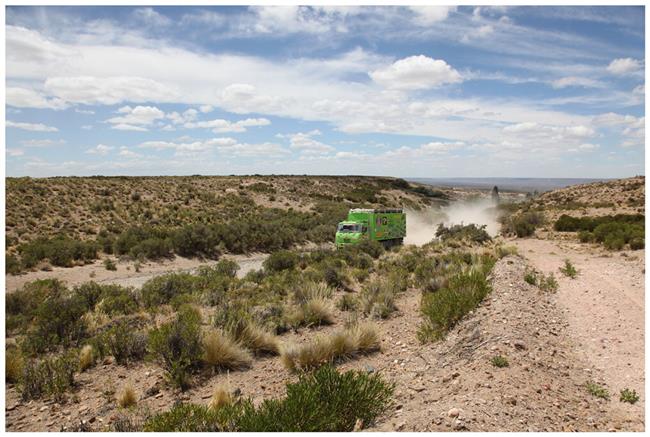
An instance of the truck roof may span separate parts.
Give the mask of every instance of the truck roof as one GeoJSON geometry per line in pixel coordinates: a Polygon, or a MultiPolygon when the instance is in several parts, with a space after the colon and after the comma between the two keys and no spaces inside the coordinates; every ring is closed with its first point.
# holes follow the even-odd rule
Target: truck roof
{"type": "Polygon", "coordinates": [[[403,213],[403,209],[401,208],[386,208],[370,209],[357,208],[353,209],[350,209],[349,213],[403,213]]]}

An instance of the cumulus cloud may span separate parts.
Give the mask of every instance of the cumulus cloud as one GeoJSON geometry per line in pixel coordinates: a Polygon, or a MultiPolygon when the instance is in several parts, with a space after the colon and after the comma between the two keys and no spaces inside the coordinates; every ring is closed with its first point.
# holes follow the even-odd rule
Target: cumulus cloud
{"type": "Polygon", "coordinates": [[[458,8],[455,6],[409,6],[409,8],[415,15],[415,23],[420,25],[427,26],[447,19],[450,13],[455,12],[458,8]]]}
{"type": "Polygon", "coordinates": [[[92,148],[86,150],[87,155],[88,154],[93,154],[102,156],[106,156],[111,151],[115,149],[113,148],[115,147],[102,144],[98,144],[98,145],[92,148]]]}
{"type": "Polygon", "coordinates": [[[639,60],[631,58],[619,58],[614,60],[607,66],[607,71],[615,75],[627,75],[639,72],[642,67],[641,63],[639,60]]]}
{"type": "Polygon", "coordinates": [[[157,120],[165,117],[165,113],[156,107],[150,106],[138,106],[134,107],[128,106],[123,106],[116,111],[122,115],[110,118],[106,122],[118,125],[122,124],[131,125],[150,125],[157,120]]]}
{"type": "Polygon", "coordinates": [[[23,149],[17,148],[8,148],[7,147],[6,152],[10,157],[19,157],[24,155],[25,154],[23,149]]]}
{"type": "Polygon", "coordinates": [[[212,130],[212,132],[217,133],[236,132],[238,133],[245,132],[248,127],[265,126],[272,124],[267,118],[249,118],[233,122],[223,119],[216,119],[208,121],[189,122],[184,124],[183,126],[188,129],[201,128],[207,128],[212,130]]]}
{"type": "Polygon", "coordinates": [[[290,144],[290,148],[306,154],[323,154],[332,152],[336,150],[335,148],[314,139],[313,136],[321,135],[320,130],[315,130],[305,133],[299,133],[284,135],[280,135],[280,137],[285,137],[289,138],[290,144]]]}
{"type": "Polygon", "coordinates": [[[56,132],[59,130],[55,127],[49,126],[39,123],[16,122],[7,120],[5,126],[9,127],[32,131],[43,132],[56,132]]]}
{"type": "Polygon", "coordinates": [[[387,67],[370,72],[370,77],[376,82],[385,87],[394,89],[411,90],[434,88],[444,84],[451,84],[461,82],[462,78],[460,74],[443,60],[433,59],[423,55],[418,55],[405,58],[397,61],[387,67]]]}
{"type": "Polygon", "coordinates": [[[229,137],[219,137],[206,140],[186,141],[149,141],[139,144],[138,147],[143,148],[149,148],[157,150],[175,150],[175,156],[188,156],[206,152],[215,151],[221,154],[239,157],[269,157],[284,156],[290,152],[280,145],[268,142],[259,144],[255,144],[241,143],[234,139],[229,137]]]}
{"type": "Polygon", "coordinates": [[[48,147],[58,145],[62,145],[66,143],[63,139],[56,140],[48,139],[34,139],[32,140],[27,140],[21,141],[21,145],[22,144],[27,147],[48,147]]]}

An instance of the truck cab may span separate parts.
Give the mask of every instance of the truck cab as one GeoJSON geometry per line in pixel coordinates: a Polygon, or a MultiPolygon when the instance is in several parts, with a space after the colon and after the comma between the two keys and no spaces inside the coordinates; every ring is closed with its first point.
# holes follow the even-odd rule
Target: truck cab
{"type": "Polygon", "coordinates": [[[347,245],[353,245],[358,243],[363,239],[368,239],[368,229],[366,224],[362,222],[349,221],[345,221],[338,224],[338,226],[335,238],[336,247],[343,247],[347,245]]]}

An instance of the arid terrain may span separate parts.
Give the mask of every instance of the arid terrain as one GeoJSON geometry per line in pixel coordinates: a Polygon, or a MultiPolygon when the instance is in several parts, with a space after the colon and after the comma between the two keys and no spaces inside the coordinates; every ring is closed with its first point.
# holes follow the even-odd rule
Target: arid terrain
{"type": "MultiPolygon", "coordinates": [[[[74,374],[74,383],[54,395],[23,396],[25,381],[14,375],[6,386],[6,425],[8,431],[112,430],[127,420],[135,429],[153,415],[172,409],[177,402],[207,406],[218,387],[225,386],[259,406],[263,400],[286,396],[285,383],[298,381],[299,373],[286,366],[286,351],[362,322],[373,323],[380,350],[352,351],[332,359],[339,371],[356,370],[381,377],[395,387],[389,406],[373,423],[359,424],[361,428],[376,431],[644,431],[644,311],[645,250],[626,245],[620,250],[609,250],[597,241],[580,242],[576,232],[556,231],[553,225],[563,213],[577,218],[644,213],[644,177],[572,187],[547,193],[502,210],[500,214],[513,216],[511,224],[527,214],[537,214],[530,235],[518,238],[511,231],[490,240],[475,229],[462,227],[448,239],[428,243],[429,239],[389,251],[339,253],[326,241],[297,241],[276,260],[274,251],[227,252],[213,258],[173,255],[158,260],[104,253],[72,267],[52,266],[47,260],[5,280],[8,294],[20,293],[34,281],[60,279],[72,291],[91,280],[103,286],[120,285],[119,295],[137,300],[138,308],[107,313],[108,294],[82,316],[90,321],[83,335],[60,347],[23,351],[22,363],[93,343],[116,321],[140,318],[145,329],[153,330],[170,321],[186,304],[199,309],[202,330],[216,328],[231,332],[218,321],[233,299],[251,310],[280,308],[283,320],[272,319],[278,354],[256,354],[245,369],[192,369],[190,387],[182,390],[168,382],[168,373],[152,353],[120,364],[110,353],[94,356],[90,365],[74,374]],[[425,302],[448,291],[463,293],[478,288],[484,282],[490,286],[486,295],[445,328],[440,339],[426,330],[437,319],[425,302]],[[285,325],[299,301],[301,289],[324,283],[328,291],[316,298],[326,309],[317,323],[285,325]],[[241,266],[213,305],[204,302],[225,279],[218,273],[202,273],[202,265],[216,270],[225,258],[241,266]],[[146,307],[143,288],[161,293],[171,287],[185,290],[187,280],[191,290],[152,307],[146,307]],[[135,392],[136,404],[120,406],[121,394],[128,385],[135,392]],[[158,288],[155,279],[170,277],[169,272],[178,272],[176,285],[158,288]],[[618,400],[623,389],[634,390],[639,397],[633,404],[618,400]],[[473,281],[471,287],[454,289],[458,277],[473,281]],[[578,270],[573,276],[561,272],[567,261],[578,270]],[[274,265],[297,254],[290,267],[274,265]],[[104,259],[113,259],[117,270],[107,270],[104,259]],[[374,286],[383,300],[372,301],[374,286]]],[[[234,177],[216,191],[216,179],[180,178],[171,190],[160,190],[160,178],[145,178],[142,185],[113,178],[83,179],[84,189],[73,199],[64,186],[77,180],[14,180],[7,184],[7,236],[10,254],[39,235],[51,237],[63,229],[69,237],[92,241],[110,221],[120,222],[121,230],[129,226],[131,215],[144,225],[147,209],[165,226],[192,223],[192,213],[181,219],[162,206],[178,202],[188,185],[198,193],[235,193],[255,184],[271,185],[274,191],[250,194],[252,208],[279,208],[319,213],[318,201],[342,202],[346,209],[357,204],[402,206],[432,213],[451,202],[490,195],[476,190],[420,190],[386,181],[308,178],[293,186],[291,178],[234,177]],[[88,220],[93,213],[88,208],[101,190],[109,190],[114,208],[88,220]],[[345,188],[363,197],[345,200],[335,193],[345,188]],[[30,221],[31,209],[40,209],[45,212],[30,221]],[[359,182],[367,188],[356,192],[359,182]],[[46,205],[48,196],[58,200],[46,205]],[[147,201],[143,208],[132,203],[147,201]]],[[[14,319],[6,343],[21,345],[42,323],[38,310],[32,320],[14,319]]],[[[196,197],[188,203],[199,217],[204,207],[196,197]]],[[[501,202],[524,199],[505,193],[501,202]]],[[[268,328],[269,318],[254,319],[268,328]]],[[[239,218],[247,215],[243,201],[239,218]]]]}

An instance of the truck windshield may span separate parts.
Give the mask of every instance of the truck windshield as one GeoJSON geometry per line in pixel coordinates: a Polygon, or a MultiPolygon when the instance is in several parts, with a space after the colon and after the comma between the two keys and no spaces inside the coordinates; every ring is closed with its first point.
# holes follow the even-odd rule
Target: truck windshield
{"type": "Polygon", "coordinates": [[[356,224],[339,224],[338,228],[338,232],[347,233],[358,232],[362,231],[360,225],[356,224]]]}

